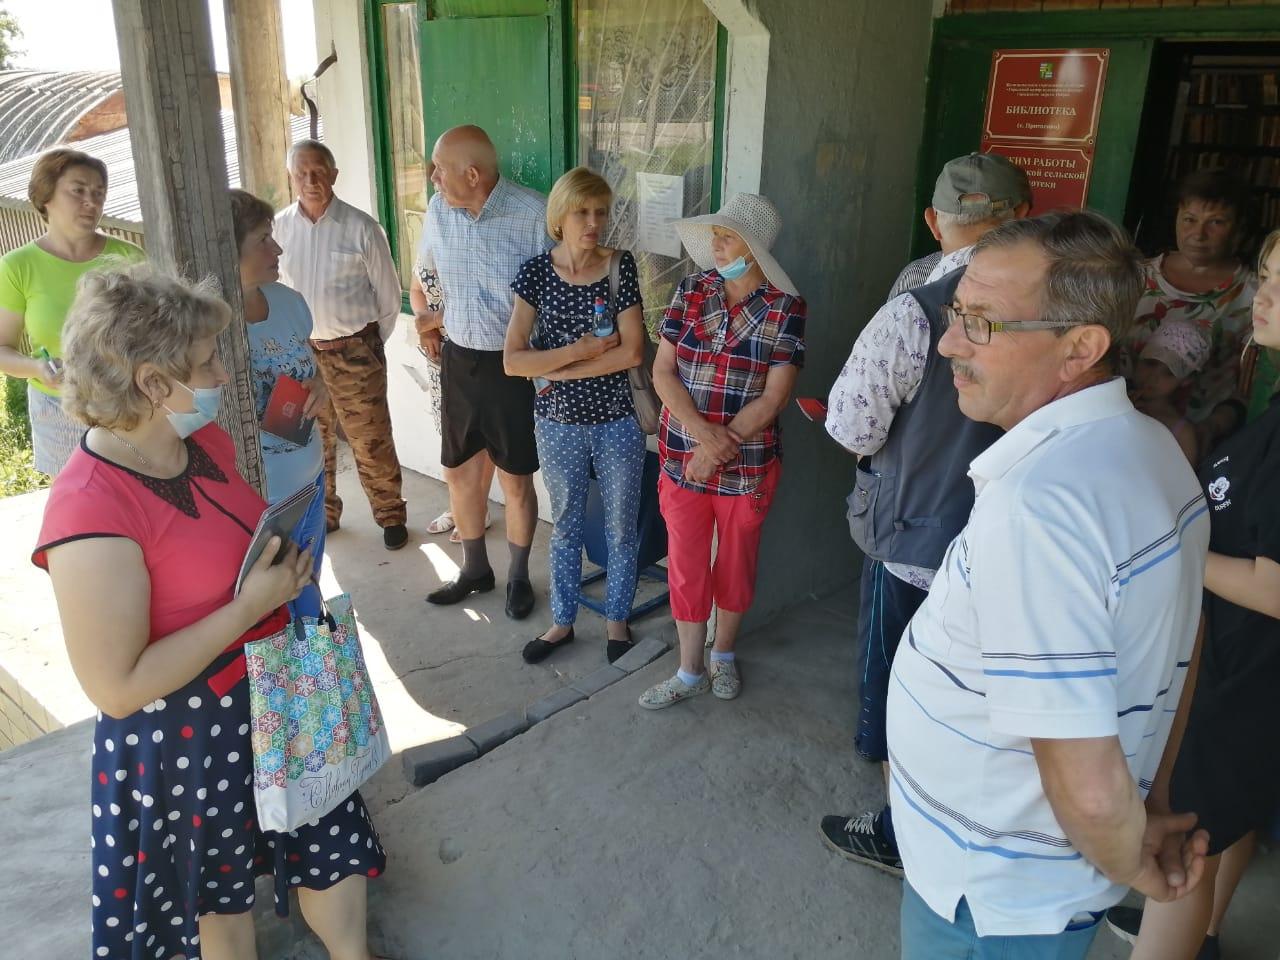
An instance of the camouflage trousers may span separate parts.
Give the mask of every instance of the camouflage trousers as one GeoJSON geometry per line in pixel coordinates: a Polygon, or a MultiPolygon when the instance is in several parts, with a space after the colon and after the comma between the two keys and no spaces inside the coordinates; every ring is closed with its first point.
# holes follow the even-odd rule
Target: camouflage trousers
{"type": "Polygon", "coordinates": [[[402,480],[401,469],[393,442],[391,420],[387,399],[387,377],[384,346],[375,323],[353,336],[333,341],[312,341],[318,369],[329,394],[330,402],[318,418],[323,443],[326,484],[325,518],[332,524],[338,521],[343,507],[336,486],[336,445],[339,428],[351,447],[360,481],[378,525],[383,528],[406,523],[406,505],[401,496],[402,480]]]}

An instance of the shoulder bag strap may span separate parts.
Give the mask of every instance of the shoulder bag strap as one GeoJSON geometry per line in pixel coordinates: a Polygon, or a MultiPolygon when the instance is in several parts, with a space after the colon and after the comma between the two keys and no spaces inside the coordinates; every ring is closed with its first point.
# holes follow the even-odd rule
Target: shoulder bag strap
{"type": "Polygon", "coordinates": [[[622,255],[622,251],[614,250],[611,255],[609,265],[609,303],[611,315],[616,322],[618,312],[617,308],[620,286],[620,270],[622,255]]]}

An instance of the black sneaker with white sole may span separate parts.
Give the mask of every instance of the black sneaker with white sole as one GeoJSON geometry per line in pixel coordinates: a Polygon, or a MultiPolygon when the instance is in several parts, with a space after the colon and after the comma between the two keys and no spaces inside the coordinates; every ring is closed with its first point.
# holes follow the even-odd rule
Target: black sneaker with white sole
{"type": "Polygon", "coordinates": [[[855,861],[869,865],[897,877],[905,875],[897,846],[889,840],[883,829],[883,813],[868,813],[855,817],[832,815],[823,818],[820,827],[825,843],[837,852],[855,861]]]}
{"type": "Polygon", "coordinates": [[[1115,935],[1126,942],[1132,944],[1136,942],[1141,924],[1143,912],[1141,908],[1118,905],[1109,909],[1106,914],[1107,925],[1115,935]]]}

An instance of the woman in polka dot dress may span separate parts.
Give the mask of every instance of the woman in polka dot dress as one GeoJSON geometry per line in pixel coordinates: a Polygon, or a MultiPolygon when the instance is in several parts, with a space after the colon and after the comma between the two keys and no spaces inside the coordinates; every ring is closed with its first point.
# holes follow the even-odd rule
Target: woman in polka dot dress
{"type": "Polygon", "coordinates": [[[117,960],[254,958],[254,877],[273,873],[277,913],[287,912],[289,887],[297,887],[303,914],[336,960],[368,960],[365,929],[366,878],[380,874],[386,860],[362,800],[354,793],[332,813],[287,835],[256,828],[244,642],[273,633],[288,623],[287,604],[311,578],[310,556],[293,547],[275,567],[258,562],[234,598],[233,585],[264,501],[236,474],[232,440],[212,422],[227,374],[216,354],[215,337],[230,320],[230,310],[211,290],[165,276],[146,266],[86,277],[64,331],[67,412],[91,427],[51,490],[33,562],[50,572],[72,667],[99,712],[92,754],[93,956],[117,960]]]}
{"type": "Polygon", "coordinates": [[[561,645],[572,642],[579,598],[584,518],[591,474],[597,478],[604,509],[608,550],[606,585],[607,657],[611,663],[632,646],[627,624],[636,587],[638,546],[637,519],[645,449],[644,435],[636,423],[626,371],[642,362],[645,333],[636,264],[630,253],[621,254],[617,299],[610,305],[610,264],[614,251],[598,244],[609,220],[612,192],[604,178],[581,166],[559,178],[547,199],[547,227],[556,247],[524,263],[511,287],[517,296],[503,351],[506,374],[547,380],[535,398],[535,431],[539,461],[552,503],[553,525],[550,552],[550,585],[553,626],[524,646],[523,657],[529,663],[539,662],[561,645]],[[598,317],[613,328],[597,335],[598,317]]]}

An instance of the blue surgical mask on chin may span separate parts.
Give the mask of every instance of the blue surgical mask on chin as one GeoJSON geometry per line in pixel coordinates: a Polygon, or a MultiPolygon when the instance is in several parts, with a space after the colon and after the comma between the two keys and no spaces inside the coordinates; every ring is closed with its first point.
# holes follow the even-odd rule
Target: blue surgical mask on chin
{"type": "Polygon", "coordinates": [[[726,265],[717,267],[717,271],[724,279],[731,280],[735,280],[743,276],[749,271],[751,265],[743,255],[726,265]]]}
{"type": "Polygon", "coordinates": [[[222,390],[221,386],[209,388],[202,387],[192,388],[178,381],[178,385],[192,394],[194,409],[190,412],[174,412],[166,404],[167,418],[180,439],[185,439],[213,421],[216,417],[219,409],[222,390]]]}

